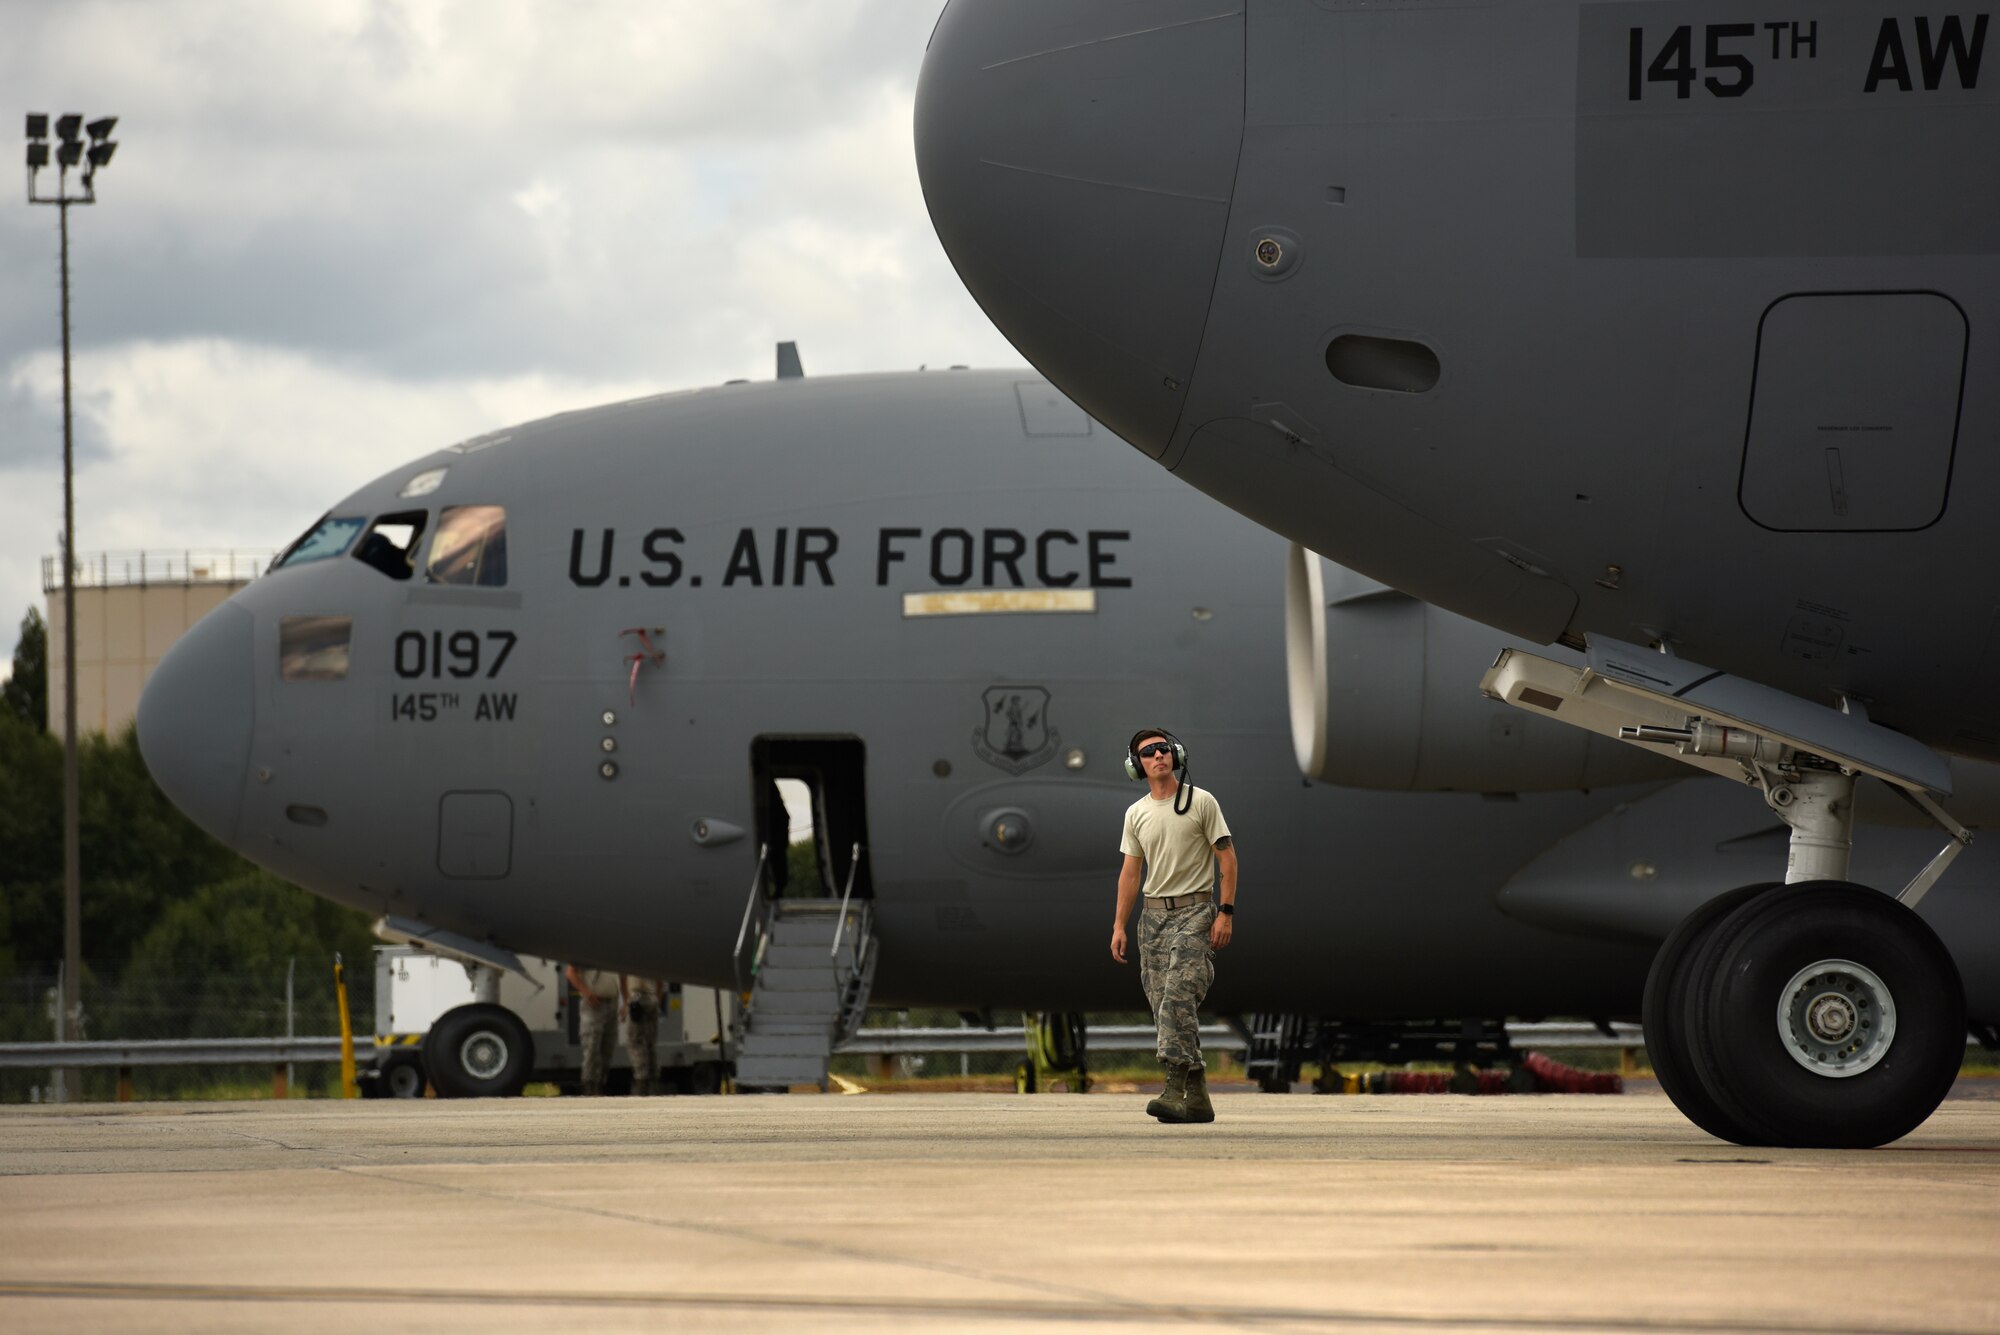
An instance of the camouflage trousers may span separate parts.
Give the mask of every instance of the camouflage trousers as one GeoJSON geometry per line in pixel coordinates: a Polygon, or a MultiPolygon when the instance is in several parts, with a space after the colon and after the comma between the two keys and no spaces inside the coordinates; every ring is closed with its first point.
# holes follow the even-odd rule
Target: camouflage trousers
{"type": "Polygon", "coordinates": [[[585,1095],[602,1095],[605,1091],[607,1075],[617,1035],[619,1002],[614,995],[594,1005],[584,998],[578,997],[582,1053],[581,1058],[581,1093],[585,1095]]]}
{"type": "Polygon", "coordinates": [[[635,992],[628,1001],[625,1034],[625,1042],[633,1073],[633,1094],[643,1096],[656,1094],[658,1085],[658,1063],[656,1048],[660,1014],[658,1000],[651,993],[635,992]]]}
{"type": "Polygon", "coordinates": [[[1161,1063],[1191,1067],[1203,1066],[1198,1033],[1198,1010],[1213,980],[1214,968],[1209,933],[1217,911],[1213,903],[1206,902],[1166,911],[1146,909],[1140,915],[1139,938],[1141,981],[1157,1025],[1157,1052],[1161,1063]]]}

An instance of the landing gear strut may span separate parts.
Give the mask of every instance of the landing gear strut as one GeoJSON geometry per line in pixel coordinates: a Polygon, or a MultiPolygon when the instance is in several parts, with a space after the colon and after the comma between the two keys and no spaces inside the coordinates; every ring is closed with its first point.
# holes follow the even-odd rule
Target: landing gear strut
{"type": "Polygon", "coordinates": [[[1675,928],[1657,953],[1644,988],[1643,1015],[1649,1051],[1663,1089],[1691,1121],[1718,1137],[1743,1145],[1872,1147],[1900,1138],[1922,1123],[1946,1096],[1963,1060],[1967,1024],[1963,988],[1952,956],[1913,908],[1972,837],[1928,795],[1949,790],[1949,771],[1933,752],[1874,724],[1852,703],[1839,712],[1633,646],[1592,642],[1589,668],[1579,670],[1508,650],[1481,683],[1489,694],[1634,744],[1670,747],[1677,759],[1759,788],[1767,805],[1791,830],[1785,882],[1748,885],[1701,905],[1675,928]],[[1848,881],[1857,776],[1878,777],[1950,833],[1952,841],[1895,897],[1848,881]],[[1751,716],[1783,720],[1783,727],[1760,726],[1751,716]]]}

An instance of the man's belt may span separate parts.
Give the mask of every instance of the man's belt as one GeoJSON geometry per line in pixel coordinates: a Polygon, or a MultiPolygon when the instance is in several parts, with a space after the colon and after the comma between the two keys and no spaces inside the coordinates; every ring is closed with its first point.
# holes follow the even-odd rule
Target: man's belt
{"type": "Polygon", "coordinates": [[[1183,895],[1167,897],[1148,897],[1145,902],[1146,909],[1174,910],[1212,901],[1212,892],[1193,892],[1183,895]]]}

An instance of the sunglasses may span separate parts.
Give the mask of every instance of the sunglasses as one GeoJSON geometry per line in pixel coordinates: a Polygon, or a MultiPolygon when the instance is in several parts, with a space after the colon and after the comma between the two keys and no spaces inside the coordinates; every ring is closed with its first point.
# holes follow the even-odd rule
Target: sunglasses
{"type": "Polygon", "coordinates": [[[1170,743],[1162,742],[1156,742],[1140,748],[1136,754],[1141,758],[1149,758],[1156,755],[1172,756],[1173,748],[1170,743]]]}

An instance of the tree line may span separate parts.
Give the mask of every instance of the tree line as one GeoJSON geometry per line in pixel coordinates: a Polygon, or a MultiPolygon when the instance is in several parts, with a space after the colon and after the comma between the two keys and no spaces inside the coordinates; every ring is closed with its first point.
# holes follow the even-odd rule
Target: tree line
{"type": "MultiPolygon", "coordinates": [[[[188,821],[153,783],[130,725],[115,737],[89,733],[79,743],[82,937],[85,1033],[91,1039],[282,1033],[282,987],[288,964],[297,960],[298,1033],[332,1033],[331,962],[336,950],[347,958],[358,1027],[367,1025],[372,935],[366,916],[304,892],[229,850],[188,821]]],[[[62,742],[47,730],[47,626],[32,607],[21,623],[11,677],[0,689],[0,978],[9,984],[0,1003],[0,1038],[49,1038],[45,993],[63,956],[62,742]]]]}

